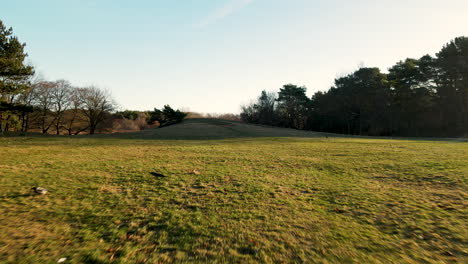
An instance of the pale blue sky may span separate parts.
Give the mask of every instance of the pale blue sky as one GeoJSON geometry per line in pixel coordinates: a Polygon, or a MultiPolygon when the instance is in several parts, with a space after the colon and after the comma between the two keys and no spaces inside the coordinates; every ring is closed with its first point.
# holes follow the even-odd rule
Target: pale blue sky
{"type": "Polygon", "coordinates": [[[276,90],[288,82],[307,86],[309,97],[317,90],[326,90],[332,85],[334,78],[350,72],[360,65],[377,66],[385,70],[401,59],[435,53],[447,42],[457,36],[468,35],[468,1],[464,0],[131,0],[0,0],[0,18],[8,26],[12,26],[20,40],[27,43],[28,59],[44,77],[50,79],[64,78],[77,85],[96,85],[108,89],[123,109],[147,110],[167,104],[200,112],[239,112],[239,106],[260,94],[261,90],[276,90]]]}

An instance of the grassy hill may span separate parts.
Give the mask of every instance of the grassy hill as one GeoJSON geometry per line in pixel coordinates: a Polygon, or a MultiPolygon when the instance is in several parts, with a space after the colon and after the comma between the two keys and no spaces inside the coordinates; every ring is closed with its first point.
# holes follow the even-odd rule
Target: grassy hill
{"type": "Polygon", "coordinates": [[[460,141],[403,140],[325,137],[320,133],[247,125],[240,123],[215,120],[190,120],[175,126],[129,134],[67,137],[0,138],[0,263],[54,263],[61,258],[67,258],[66,263],[317,263],[466,263],[468,236],[466,203],[468,166],[468,143],[460,141]],[[34,196],[29,189],[37,185],[48,188],[51,194],[34,196]]]}
{"type": "MultiPolygon", "coordinates": [[[[308,131],[257,125],[253,125],[240,122],[214,119],[189,119],[179,124],[172,126],[165,127],[158,129],[150,129],[135,133],[113,134],[112,137],[119,138],[161,139],[193,140],[216,139],[259,137],[313,137],[324,136],[326,133],[321,133],[308,131]]],[[[103,137],[107,137],[110,135],[106,135],[103,137]]]]}

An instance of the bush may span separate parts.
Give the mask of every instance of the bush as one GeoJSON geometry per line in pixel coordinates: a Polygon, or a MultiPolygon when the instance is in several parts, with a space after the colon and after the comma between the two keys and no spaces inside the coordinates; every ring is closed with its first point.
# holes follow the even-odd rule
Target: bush
{"type": "Polygon", "coordinates": [[[155,108],[153,112],[149,112],[150,117],[148,123],[153,124],[157,121],[160,125],[160,127],[166,126],[178,123],[184,120],[187,115],[187,113],[172,109],[169,105],[165,105],[163,109],[161,110],[155,108]]]}

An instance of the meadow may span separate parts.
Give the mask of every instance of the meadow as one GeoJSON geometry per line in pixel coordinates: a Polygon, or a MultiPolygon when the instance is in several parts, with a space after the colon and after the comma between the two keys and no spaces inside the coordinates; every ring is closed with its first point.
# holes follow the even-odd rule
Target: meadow
{"type": "Polygon", "coordinates": [[[339,137],[330,134],[248,125],[234,122],[211,120],[191,120],[175,126],[127,134],[65,137],[0,137],[0,263],[55,263],[63,257],[66,263],[464,263],[468,262],[467,191],[468,167],[468,142],[463,140],[385,139],[358,137],[339,137]],[[51,191],[45,195],[34,195],[30,188],[39,185],[51,191]]]}

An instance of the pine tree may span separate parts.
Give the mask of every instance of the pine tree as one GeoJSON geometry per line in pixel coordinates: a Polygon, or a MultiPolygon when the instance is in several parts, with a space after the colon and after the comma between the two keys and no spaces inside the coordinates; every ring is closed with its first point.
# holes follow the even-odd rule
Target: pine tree
{"type": "Polygon", "coordinates": [[[25,44],[20,42],[13,34],[12,28],[7,28],[0,19],[0,133],[8,129],[8,122],[13,116],[22,112],[29,108],[25,106],[17,103],[15,103],[15,98],[22,92],[30,88],[29,79],[34,73],[33,67],[25,64],[25,59],[27,55],[24,51],[25,44]]]}

